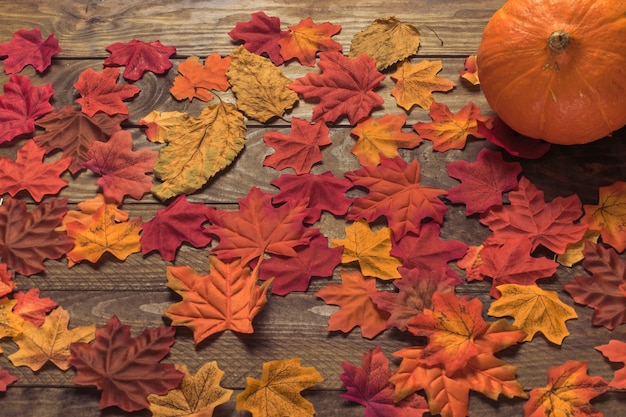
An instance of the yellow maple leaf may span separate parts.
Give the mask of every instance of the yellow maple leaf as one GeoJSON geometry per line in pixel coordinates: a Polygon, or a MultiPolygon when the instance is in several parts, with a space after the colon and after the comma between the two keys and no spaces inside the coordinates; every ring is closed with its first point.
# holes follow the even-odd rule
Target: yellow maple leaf
{"type": "Polygon", "coordinates": [[[162,112],[161,111],[154,110],[139,120],[139,124],[146,128],[145,133],[147,137],[151,142],[158,143],[165,143],[171,129],[176,129],[189,118],[188,114],[183,112],[175,111],[162,112]]]}
{"type": "Polygon", "coordinates": [[[91,224],[82,224],[78,222],[74,222],[66,224],[68,236],[75,240],[73,249],[67,253],[68,263],[70,267],[83,260],[95,263],[107,251],[120,260],[125,260],[130,254],[141,251],[139,232],[143,229],[141,219],[137,218],[122,222],[115,222],[115,212],[106,205],[103,205],[93,214],[91,224]]]}
{"type": "Polygon", "coordinates": [[[560,345],[565,337],[569,334],[565,324],[566,320],[577,318],[577,314],[573,308],[559,300],[557,292],[544,290],[535,285],[504,284],[497,287],[503,296],[492,303],[488,311],[489,315],[497,317],[509,316],[514,318],[513,325],[523,330],[526,334],[524,341],[531,341],[537,332],[542,332],[547,339],[553,343],[560,345]]]}
{"type": "Polygon", "coordinates": [[[185,375],[178,388],[171,390],[165,395],[150,394],[147,398],[150,403],[149,409],[154,417],[179,417],[183,416],[204,417],[211,417],[216,407],[227,402],[232,396],[233,390],[227,389],[220,386],[220,382],[224,374],[215,361],[204,364],[193,377],[184,365],[175,367],[185,375]]]}
{"type": "Polygon", "coordinates": [[[430,61],[424,60],[417,64],[412,64],[408,61],[404,61],[397,65],[397,69],[390,77],[397,82],[391,92],[392,96],[394,96],[398,105],[408,111],[415,105],[428,110],[434,100],[433,91],[438,91],[443,92],[451,90],[456,85],[453,81],[436,75],[442,68],[442,61],[430,61]]]}
{"type": "Polygon", "coordinates": [[[584,205],[584,210],[585,214],[581,220],[581,223],[589,225],[590,230],[591,229],[600,231],[603,242],[613,247],[618,252],[623,252],[626,248],[626,182],[618,181],[606,187],[600,187],[599,192],[599,201],[598,205],[584,205]]]}
{"type": "MultiPolygon", "coordinates": [[[[13,338],[23,332],[24,319],[13,311],[14,306],[17,304],[17,300],[12,300],[7,297],[0,298],[0,339],[7,337],[13,338]]],[[[2,352],[2,348],[0,344],[0,353],[2,352]]]]}
{"type": "Polygon", "coordinates": [[[237,106],[248,116],[263,123],[275,117],[280,117],[298,101],[298,94],[287,87],[292,81],[288,78],[268,59],[250,52],[241,45],[231,52],[231,63],[227,75],[237,99],[237,106]]]}
{"type": "Polygon", "coordinates": [[[397,258],[390,254],[392,246],[391,237],[391,230],[387,227],[383,227],[376,231],[371,230],[369,223],[362,219],[345,228],[346,236],[344,240],[336,239],[331,240],[331,247],[343,246],[342,263],[358,262],[362,273],[366,276],[374,277],[385,280],[391,279],[400,278],[401,276],[397,268],[402,266],[402,262],[397,258]]]}
{"type": "Polygon", "coordinates": [[[277,360],[264,363],[261,381],[247,376],[247,387],[236,398],[236,409],[250,411],[253,417],[274,417],[278,416],[301,417],[312,417],[315,413],[313,405],[301,396],[301,391],[315,385],[324,380],[314,367],[300,367],[300,357],[286,360],[277,360]]]}
{"type": "Polygon", "coordinates": [[[556,260],[562,265],[567,267],[571,267],[578,262],[584,260],[584,249],[586,241],[590,241],[596,244],[600,236],[600,232],[595,230],[588,229],[585,233],[580,241],[568,244],[564,253],[557,255],[556,260]]]}
{"type": "Polygon", "coordinates": [[[392,65],[397,62],[405,60],[417,52],[421,40],[419,31],[412,25],[403,23],[397,18],[392,16],[375,20],[369,27],[358,33],[353,37],[349,54],[349,58],[355,58],[364,52],[376,60],[376,69],[380,71],[392,65]]]}
{"type": "Polygon", "coordinates": [[[57,307],[46,318],[41,328],[29,322],[24,322],[24,332],[14,337],[13,340],[20,349],[7,357],[16,366],[26,366],[37,372],[46,362],[50,361],[63,371],[70,368],[68,361],[70,354],[69,348],[71,343],[80,342],[88,343],[95,338],[95,325],[82,326],[69,330],[68,328],[70,317],[69,313],[61,307],[57,307]]]}
{"type": "Polygon", "coordinates": [[[185,119],[176,127],[170,127],[165,138],[167,145],[160,149],[158,159],[153,170],[156,176],[163,182],[153,187],[152,191],[159,199],[164,200],[182,194],[190,194],[200,189],[209,179],[232,163],[236,156],[240,153],[244,146],[246,128],[243,115],[233,104],[220,102],[203,109],[199,117],[185,119]]]}

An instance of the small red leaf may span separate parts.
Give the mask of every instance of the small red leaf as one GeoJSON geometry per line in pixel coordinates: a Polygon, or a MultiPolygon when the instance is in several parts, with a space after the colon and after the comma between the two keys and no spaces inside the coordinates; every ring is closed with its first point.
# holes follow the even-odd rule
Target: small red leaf
{"type": "Polygon", "coordinates": [[[104,60],[104,66],[126,66],[122,76],[127,80],[136,81],[140,79],[146,71],[151,71],[157,74],[163,74],[173,66],[168,58],[176,52],[176,48],[172,46],[164,46],[160,41],[146,42],[134,39],[125,43],[120,42],[114,43],[106,47],[107,51],[111,52],[111,55],[104,60]]]}
{"type": "Polygon", "coordinates": [[[233,30],[228,33],[231,38],[238,41],[240,40],[245,41],[243,45],[248,51],[260,55],[265,52],[275,65],[281,65],[284,61],[280,53],[280,49],[279,40],[289,33],[280,29],[280,19],[277,17],[270,17],[261,11],[252,14],[250,22],[238,22],[233,30]]]}
{"type": "Polygon", "coordinates": [[[15,32],[10,42],[0,44],[0,56],[8,56],[4,61],[4,69],[5,73],[10,74],[20,72],[26,65],[31,65],[40,73],[46,70],[51,64],[51,60],[52,56],[62,51],[57,40],[52,33],[44,41],[41,36],[41,32],[39,28],[35,28],[31,30],[21,29],[15,32]]]}

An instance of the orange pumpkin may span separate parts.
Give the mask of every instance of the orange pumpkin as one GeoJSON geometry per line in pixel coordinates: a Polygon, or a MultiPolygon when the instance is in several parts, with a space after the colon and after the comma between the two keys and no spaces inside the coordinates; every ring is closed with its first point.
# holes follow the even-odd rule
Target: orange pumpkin
{"type": "Polygon", "coordinates": [[[477,54],[478,77],[487,102],[506,124],[521,134],[559,144],[582,144],[605,137],[626,124],[626,1],[612,0],[509,0],[492,16],[485,29],[477,54]]]}

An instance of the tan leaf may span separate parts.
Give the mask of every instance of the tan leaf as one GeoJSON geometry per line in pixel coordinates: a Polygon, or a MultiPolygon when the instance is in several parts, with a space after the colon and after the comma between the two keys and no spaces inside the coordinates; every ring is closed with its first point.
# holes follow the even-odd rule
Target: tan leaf
{"type": "Polygon", "coordinates": [[[585,242],[589,241],[597,243],[598,239],[600,236],[600,231],[588,229],[585,233],[580,241],[568,244],[565,253],[557,255],[556,260],[559,264],[567,267],[571,267],[584,259],[584,252],[585,242]]]}
{"type": "Polygon", "coordinates": [[[146,128],[145,133],[147,137],[151,142],[160,143],[166,143],[166,139],[169,133],[170,129],[179,127],[178,126],[189,118],[187,113],[176,111],[170,111],[166,112],[154,110],[138,121],[140,125],[146,128]]]}
{"type": "Polygon", "coordinates": [[[424,60],[417,64],[412,64],[408,61],[404,61],[397,66],[397,70],[390,77],[396,81],[396,84],[392,90],[391,93],[396,99],[398,105],[408,111],[415,105],[416,105],[428,111],[434,99],[432,92],[437,91],[445,92],[451,90],[456,85],[453,81],[436,75],[442,68],[442,62],[438,60],[436,61],[430,61],[424,60]]]}
{"type": "Polygon", "coordinates": [[[287,87],[292,81],[283,75],[281,71],[268,59],[250,52],[241,45],[231,52],[232,61],[227,75],[237,99],[237,106],[248,116],[263,123],[274,117],[280,117],[298,101],[298,95],[287,87]]]}
{"type": "Polygon", "coordinates": [[[349,57],[354,58],[362,53],[366,53],[376,60],[376,69],[380,71],[392,65],[397,62],[405,60],[417,52],[420,44],[420,33],[413,25],[405,24],[395,17],[388,17],[381,19],[376,19],[369,27],[355,35],[352,40],[349,57]]]}

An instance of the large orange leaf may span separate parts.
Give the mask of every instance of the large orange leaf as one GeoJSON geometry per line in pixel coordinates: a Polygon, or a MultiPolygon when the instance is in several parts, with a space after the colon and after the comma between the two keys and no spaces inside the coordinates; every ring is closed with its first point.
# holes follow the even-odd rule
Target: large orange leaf
{"type": "Polygon", "coordinates": [[[341,51],[342,45],[330,38],[341,30],[341,26],[332,24],[328,22],[316,25],[310,17],[295,26],[289,26],[289,33],[277,41],[280,47],[280,54],[285,62],[295,58],[303,65],[308,66],[314,66],[316,61],[316,52],[341,51]]]}
{"type": "Polygon", "coordinates": [[[302,417],[312,417],[316,414],[313,405],[301,396],[301,391],[317,384],[324,380],[314,367],[301,367],[299,357],[285,360],[277,360],[264,363],[261,381],[247,376],[247,388],[236,397],[236,410],[248,410],[255,417],[275,417],[279,416],[302,417]]]}
{"type": "Polygon", "coordinates": [[[559,415],[577,417],[591,416],[599,417],[603,414],[588,402],[608,390],[608,384],[601,376],[588,376],[587,371],[587,363],[582,361],[571,361],[567,362],[562,365],[550,367],[548,371],[548,384],[543,388],[536,388],[530,391],[530,398],[524,406],[524,417],[549,417],[559,415]]]}
{"type": "Polygon", "coordinates": [[[608,186],[599,188],[599,203],[596,205],[584,205],[584,215],[580,222],[588,225],[590,229],[600,231],[603,242],[615,248],[617,252],[623,252],[626,248],[626,229],[624,226],[626,223],[626,182],[618,181],[608,186]]]}
{"type": "Polygon", "coordinates": [[[69,313],[61,307],[57,307],[46,318],[44,323],[40,327],[28,322],[24,322],[24,331],[12,339],[20,348],[8,357],[14,366],[26,366],[34,371],[38,371],[49,361],[62,370],[69,369],[70,344],[77,342],[91,343],[95,336],[95,325],[84,326],[68,329],[70,317],[69,313]]]}
{"type": "Polygon", "coordinates": [[[178,65],[178,73],[173,82],[170,92],[177,100],[182,100],[187,99],[191,102],[195,98],[205,101],[209,101],[214,97],[209,90],[226,91],[230,86],[226,74],[231,62],[230,56],[222,58],[217,52],[205,58],[204,67],[199,61],[199,57],[192,55],[183,62],[178,65]]]}
{"type": "Polygon", "coordinates": [[[200,275],[190,267],[186,266],[177,267],[171,266],[167,268],[167,286],[176,292],[182,297],[182,301],[173,304],[167,308],[165,315],[172,320],[172,325],[189,327],[194,332],[194,343],[198,344],[211,335],[228,329],[240,333],[253,333],[252,321],[255,317],[267,303],[267,291],[273,279],[269,279],[257,287],[258,271],[251,273],[249,268],[243,266],[239,259],[235,259],[225,262],[220,260],[215,256],[209,256],[210,271],[208,275],[200,275]]]}
{"type": "Polygon", "coordinates": [[[427,111],[435,100],[432,91],[438,91],[447,92],[456,86],[454,82],[448,79],[439,77],[436,75],[442,68],[442,61],[430,61],[424,60],[417,64],[411,64],[407,59],[398,64],[396,71],[390,77],[397,82],[391,92],[392,96],[395,97],[398,105],[407,111],[416,105],[427,111]]]}
{"type": "Polygon", "coordinates": [[[356,326],[360,326],[362,337],[373,338],[385,330],[389,314],[376,306],[370,298],[378,292],[375,278],[366,278],[358,271],[351,272],[341,269],[342,284],[331,284],[318,291],[316,295],[321,298],[328,304],[338,305],[340,310],[331,314],[327,330],[348,333],[356,326]]]}
{"type": "Polygon", "coordinates": [[[423,140],[413,132],[403,132],[402,129],[406,121],[406,114],[400,114],[394,115],[388,114],[376,119],[368,118],[359,123],[351,130],[351,134],[358,138],[352,149],[352,153],[358,157],[359,161],[362,166],[379,164],[381,155],[388,158],[399,157],[398,148],[416,148],[423,140]]]}

